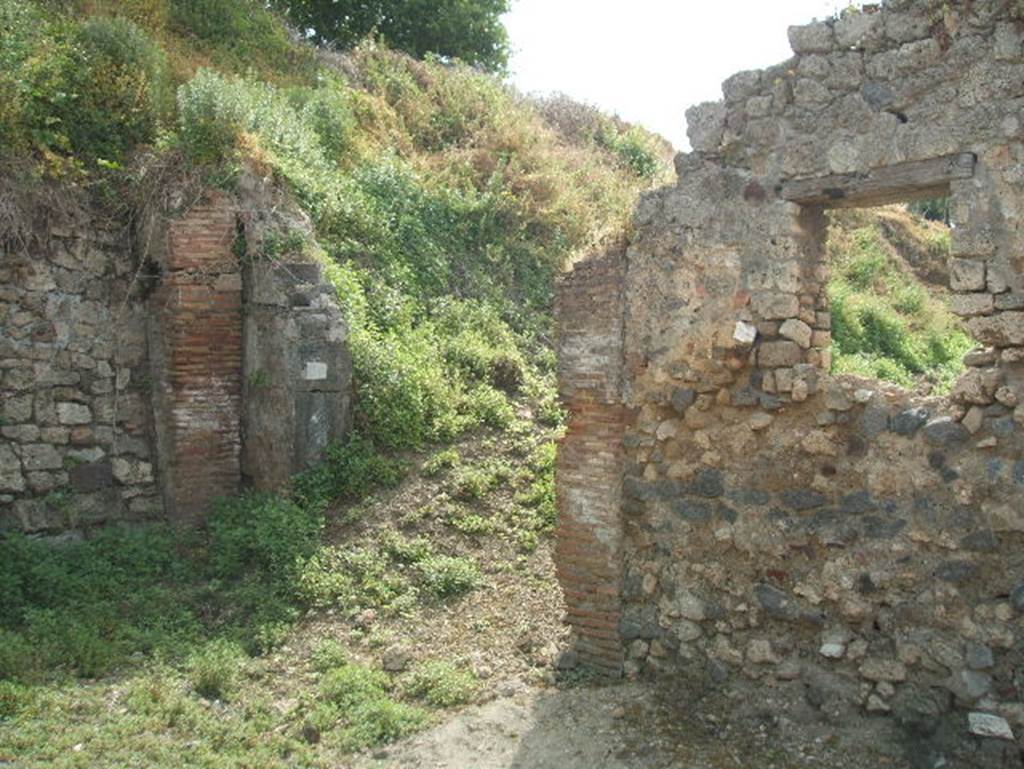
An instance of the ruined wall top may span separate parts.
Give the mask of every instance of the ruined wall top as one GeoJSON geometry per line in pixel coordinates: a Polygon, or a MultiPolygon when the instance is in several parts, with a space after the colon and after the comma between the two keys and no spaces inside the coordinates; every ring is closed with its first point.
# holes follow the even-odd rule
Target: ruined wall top
{"type": "Polygon", "coordinates": [[[848,172],[946,155],[1001,138],[1012,139],[1022,134],[1018,114],[1024,97],[1024,53],[1020,31],[1022,20],[1006,0],[948,4],[929,0],[900,0],[845,13],[841,17],[788,29],[794,58],[766,70],[741,72],[723,82],[724,101],[698,105],[687,112],[689,138],[695,152],[766,177],[789,178],[848,172]]]}

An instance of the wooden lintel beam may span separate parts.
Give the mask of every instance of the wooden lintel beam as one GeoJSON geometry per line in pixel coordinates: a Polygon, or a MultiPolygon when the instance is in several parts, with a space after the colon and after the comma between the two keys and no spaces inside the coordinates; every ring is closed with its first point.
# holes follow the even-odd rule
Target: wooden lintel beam
{"type": "Polygon", "coordinates": [[[977,158],[971,153],[961,153],[922,161],[913,161],[870,170],[866,172],[834,175],[788,181],[781,185],[781,194],[784,199],[802,204],[829,207],[866,207],[946,195],[951,180],[972,178],[977,158]]]}

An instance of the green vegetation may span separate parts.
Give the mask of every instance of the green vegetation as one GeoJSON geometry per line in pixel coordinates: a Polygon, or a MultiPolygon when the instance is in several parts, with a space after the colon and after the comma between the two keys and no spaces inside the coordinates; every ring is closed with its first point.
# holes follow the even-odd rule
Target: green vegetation
{"type": "Polygon", "coordinates": [[[347,750],[356,750],[396,739],[416,729],[427,720],[427,713],[420,708],[393,700],[389,694],[391,682],[387,674],[356,664],[348,664],[325,673],[320,685],[320,696],[326,707],[319,710],[320,725],[330,725],[332,720],[341,724],[338,741],[347,750]]]}
{"type": "Polygon", "coordinates": [[[915,274],[915,267],[927,272],[930,261],[944,263],[948,250],[948,229],[939,224],[928,224],[902,209],[888,208],[875,213],[857,212],[834,218],[828,242],[828,255],[832,272],[829,293],[832,311],[833,371],[881,379],[928,392],[946,392],[963,370],[962,357],[974,344],[961,327],[938,288],[929,289],[915,274]],[[900,228],[902,239],[895,237],[892,226],[900,228]]]}
{"type": "MultiPolygon", "coordinates": [[[[151,164],[234,191],[244,169],[254,168],[291,194],[310,217],[312,232],[270,232],[253,250],[266,260],[305,255],[323,262],[349,322],[356,383],[353,434],[278,494],[251,493],[216,504],[203,531],[157,526],[111,529],[55,544],[16,536],[0,538],[0,759],[14,754],[28,767],[179,766],[187,744],[189,763],[214,767],[337,766],[345,752],[395,738],[427,722],[430,710],[470,699],[472,679],[438,662],[394,683],[352,649],[367,616],[400,621],[464,596],[510,564],[487,561],[497,552],[513,560],[537,547],[553,525],[553,435],[561,424],[550,345],[553,277],[567,264],[625,232],[637,193],[669,176],[668,149],[658,138],[587,108],[531,102],[497,79],[449,59],[456,57],[498,70],[506,54],[499,26],[458,37],[459,26],[442,13],[415,14],[416,29],[378,23],[377,32],[394,45],[443,56],[421,62],[369,41],[344,55],[326,54],[295,40],[266,4],[247,0],[0,0],[0,184],[11,189],[75,187],[101,208],[115,203],[127,221],[151,164]],[[282,673],[275,660],[309,616],[355,631],[347,640],[302,651],[282,673]],[[380,501],[414,480],[436,496],[388,522],[375,521],[380,501]],[[297,688],[296,703],[280,706],[282,677],[297,688]],[[422,477],[407,479],[406,469],[422,462],[422,477]],[[447,23],[452,45],[434,43],[447,23]]],[[[41,215],[34,197],[29,206],[2,212],[0,242],[41,215]]],[[[444,3],[463,19],[495,19],[504,2],[444,3]]],[[[317,24],[316,36],[342,35],[317,24]]]]}
{"type": "Polygon", "coordinates": [[[419,699],[438,707],[451,707],[469,702],[477,691],[477,679],[470,670],[458,667],[446,661],[426,661],[410,672],[402,684],[402,691],[410,697],[419,699]]]}
{"type": "Polygon", "coordinates": [[[500,16],[509,10],[509,0],[434,0],[428,3],[418,0],[275,0],[275,4],[282,9],[299,29],[307,31],[314,39],[347,48],[368,35],[377,35],[390,46],[421,58],[434,53],[449,59],[459,59],[469,64],[493,71],[501,70],[506,64],[509,51],[506,32],[500,21],[500,16]]]}

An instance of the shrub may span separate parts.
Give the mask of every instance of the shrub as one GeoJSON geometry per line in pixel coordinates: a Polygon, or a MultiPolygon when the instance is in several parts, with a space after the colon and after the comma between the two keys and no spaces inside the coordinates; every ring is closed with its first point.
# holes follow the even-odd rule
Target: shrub
{"type": "Polygon", "coordinates": [[[407,578],[395,569],[383,553],[372,548],[355,548],[323,547],[305,565],[298,581],[300,599],[317,608],[339,607],[350,617],[365,608],[373,608],[387,612],[400,613],[415,603],[416,592],[407,578]]]}
{"type": "Polygon", "coordinates": [[[170,104],[170,86],[163,52],[139,27],[126,19],[97,17],[87,20],[76,30],[74,42],[77,54],[70,63],[72,70],[68,75],[68,85],[79,96],[76,100],[64,103],[65,108],[56,114],[67,131],[72,149],[79,154],[99,159],[120,160],[127,150],[137,145],[152,142],[170,104]]]}
{"type": "Polygon", "coordinates": [[[415,667],[403,682],[402,689],[407,696],[423,700],[436,707],[451,707],[469,702],[477,691],[477,681],[475,675],[466,667],[458,667],[449,662],[439,661],[427,661],[415,667]]]}
{"type": "Polygon", "coordinates": [[[34,673],[37,665],[37,656],[34,648],[24,636],[18,633],[0,629],[0,682],[7,680],[17,680],[29,677],[34,673]]]}
{"type": "Polygon", "coordinates": [[[309,78],[315,70],[315,58],[312,50],[293,41],[287,29],[266,7],[265,3],[255,3],[248,0],[169,0],[171,26],[178,34],[190,36],[192,46],[198,41],[201,48],[211,56],[216,64],[236,72],[243,72],[254,68],[269,77],[288,76],[302,80],[309,78]]]}
{"type": "Polygon", "coordinates": [[[390,679],[384,672],[372,669],[356,663],[352,663],[329,671],[321,678],[320,688],[321,696],[338,708],[342,716],[348,716],[368,701],[387,697],[387,690],[390,686],[390,679]]]}
{"type": "Polygon", "coordinates": [[[239,677],[244,665],[245,656],[240,646],[226,639],[215,639],[191,655],[186,664],[188,679],[193,689],[202,697],[212,700],[228,700],[237,687],[239,677]]]}
{"type": "Polygon", "coordinates": [[[394,741],[419,729],[427,721],[427,713],[419,708],[385,698],[369,700],[351,713],[347,725],[341,733],[340,742],[344,749],[354,751],[394,741]]]}
{"type": "Polygon", "coordinates": [[[324,639],[314,649],[311,656],[314,668],[321,673],[325,673],[332,669],[344,666],[347,661],[347,651],[341,643],[332,639],[324,639]]]}
{"type": "Polygon", "coordinates": [[[28,704],[30,696],[30,689],[11,681],[0,680],[0,722],[14,717],[28,704]]]}
{"type": "Polygon", "coordinates": [[[473,590],[480,584],[482,578],[476,562],[470,557],[434,556],[419,563],[418,565],[424,580],[425,589],[429,595],[437,599],[443,599],[464,594],[473,590]]]}
{"type": "Polygon", "coordinates": [[[359,499],[377,488],[395,486],[401,479],[403,472],[401,463],[378,452],[373,443],[356,431],[349,435],[344,444],[330,446],[323,462],[293,479],[294,495],[306,509],[321,509],[328,503],[335,500],[344,501],[359,499]]]}
{"type": "Polygon", "coordinates": [[[321,512],[266,493],[252,492],[236,498],[218,501],[208,519],[210,562],[214,573],[220,577],[238,577],[248,572],[269,576],[273,579],[288,580],[298,573],[303,562],[314,553],[324,521],[321,512]]]}
{"type": "Polygon", "coordinates": [[[127,19],[98,17],[78,23],[60,19],[50,21],[31,4],[12,0],[0,1],[0,86],[0,137],[11,151],[31,147],[88,166],[103,162],[118,163],[134,146],[152,142],[169,106],[170,88],[163,51],[138,27],[127,19]]]}
{"type": "Polygon", "coordinates": [[[457,449],[453,448],[448,448],[432,455],[423,465],[422,470],[422,474],[428,477],[438,476],[442,470],[455,467],[459,462],[461,458],[457,449]]]}

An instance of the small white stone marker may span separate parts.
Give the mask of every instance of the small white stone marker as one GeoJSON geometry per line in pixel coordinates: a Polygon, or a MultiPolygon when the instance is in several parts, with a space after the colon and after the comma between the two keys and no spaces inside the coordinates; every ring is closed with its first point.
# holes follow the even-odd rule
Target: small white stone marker
{"type": "Polygon", "coordinates": [[[1014,741],[1014,735],[1007,721],[1003,718],[992,714],[973,712],[968,714],[969,731],[973,734],[982,737],[994,738],[1014,741]]]}
{"type": "Polygon", "coordinates": [[[307,362],[305,368],[304,379],[309,380],[324,380],[327,378],[328,368],[326,363],[313,361],[315,362],[307,362]]]}
{"type": "Polygon", "coordinates": [[[742,321],[738,321],[734,330],[733,339],[742,344],[751,344],[756,340],[757,334],[757,328],[752,324],[742,321]]]}

